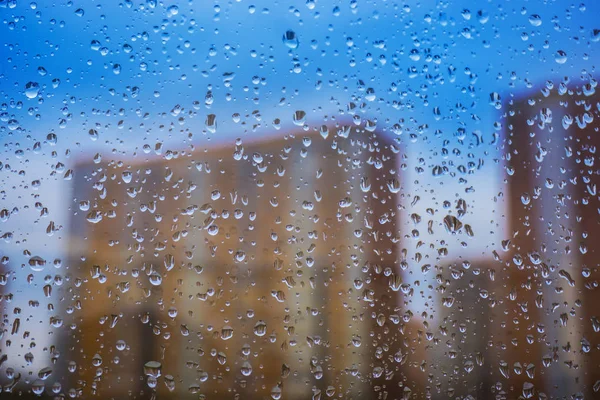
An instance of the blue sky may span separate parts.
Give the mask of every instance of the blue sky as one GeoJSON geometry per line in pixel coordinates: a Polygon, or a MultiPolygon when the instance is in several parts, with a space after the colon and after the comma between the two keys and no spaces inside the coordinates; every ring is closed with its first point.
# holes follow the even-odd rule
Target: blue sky
{"type": "MultiPolygon", "coordinates": [[[[37,193],[50,205],[50,217],[66,227],[69,183],[50,173],[58,160],[68,167],[91,158],[97,152],[113,157],[146,157],[141,146],[163,143],[165,149],[200,148],[210,143],[233,144],[234,138],[252,139],[281,134],[272,124],[279,118],[282,131],[293,126],[294,111],[305,110],[308,129],[317,129],[327,117],[344,118],[349,103],[365,104],[358,113],[364,120],[375,120],[381,133],[394,138],[393,125],[400,124],[403,130],[399,138],[412,163],[423,157],[429,166],[445,161],[438,151],[445,141],[455,147],[462,128],[469,144],[474,131],[484,139],[482,145],[467,150],[487,162],[483,170],[468,178],[477,191],[470,197],[476,211],[490,213],[498,206],[489,201],[502,190],[503,171],[494,161],[502,156],[501,141],[491,145],[494,132],[503,133],[493,126],[503,111],[490,104],[490,93],[497,93],[504,104],[512,97],[535,93],[547,79],[557,82],[565,76],[571,77],[571,87],[581,85],[582,70],[595,74],[597,42],[591,41],[600,5],[595,3],[491,1],[474,4],[466,1],[319,1],[311,2],[231,1],[227,2],[65,1],[53,2],[1,1],[3,44],[0,48],[0,94],[3,104],[0,138],[4,150],[0,160],[14,169],[16,173],[3,172],[2,207],[10,209],[31,198],[31,181],[42,181],[37,193]],[[208,132],[203,124],[208,114],[216,114],[217,132],[208,132]],[[293,31],[300,45],[292,49],[282,40],[287,31],[293,31]],[[30,98],[24,94],[29,81],[39,84],[39,93],[30,98]],[[557,51],[566,51],[566,63],[556,63],[557,51]],[[56,145],[46,143],[49,132],[57,135],[56,145]],[[90,128],[99,132],[96,141],[89,135],[90,128]],[[240,114],[239,122],[234,122],[234,113],[240,114]]],[[[453,198],[466,187],[447,177],[416,176],[410,167],[403,183],[412,194],[432,187],[439,198],[453,198]]],[[[14,230],[16,238],[33,235],[43,227],[26,211],[3,225],[4,232],[14,230]]],[[[50,245],[45,235],[29,244],[59,249],[50,245]]],[[[486,250],[475,246],[473,252],[486,250]]]]}
{"type": "MultiPolygon", "coordinates": [[[[25,177],[4,172],[5,187],[26,185],[36,178],[43,182],[38,192],[58,206],[50,208],[66,226],[65,201],[56,196],[67,183],[49,174],[57,160],[67,165],[88,160],[97,152],[123,158],[146,157],[141,146],[163,143],[165,149],[201,148],[209,143],[233,144],[235,137],[250,139],[282,134],[272,124],[279,118],[282,131],[293,126],[293,113],[298,110],[306,111],[308,129],[317,129],[327,117],[343,118],[349,103],[365,104],[358,113],[364,120],[376,120],[379,131],[394,138],[393,125],[402,125],[400,140],[413,163],[423,157],[430,166],[444,161],[438,151],[445,141],[458,147],[457,132],[462,129],[470,143],[474,131],[483,138],[483,144],[468,150],[487,162],[484,170],[468,179],[477,181],[477,193],[472,196],[484,207],[502,188],[503,171],[492,161],[500,157],[503,150],[493,143],[494,125],[503,111],[490,104],[490,93],[499,93],[501,103],[528,92],[536,93],[544,82],[570,76],[574,87],[581,84],[582,69],[594,73],[596,42],[591,41],[599,6],[592,2],[584,6],[568,2],[480,2],[476,6],[466,1],[320,1],[310,2],[233,1],[227,2],[135,2],[63,1],[55,3],[0,2],[4,45],[0,47],[0,95],[4,104],[0,141],[4,146],[2,161],[27,172],[25,177]],[[217,131],[210,134],[203,125],[208,114],[216,114],[217,131]],[[287,31],[293,31],[300,45],[292,49],[282,40],[287,31]],[[24,91],[29,81],[39,84],[39,94],[29,99],[24,91]],[[567,53],[567,61],[560,65],[555,59],[559,49],[567,53]],[[45,143],[48,133],[57,134],[56,145],[45,143]],[[99,132],[96,141],[89,134],[90,128],[99,132]],[[36,141],[42,144],[39,150],[32,149],[36,141]],[[231,117],[239,113],[239,123],[231,117]],[[60,155],[52,159],[52,150],[60,155]]],[[[465,190],[455,179],[410,176],[410,171],[404,182],[412,193],[430,185],[442,199],[465,190]]],[[[30,189],[7,191],[2,200],[7,208],[17,206],[30,189]]],[[[18,224],[32,222],[23,215],[18,224]]]]}

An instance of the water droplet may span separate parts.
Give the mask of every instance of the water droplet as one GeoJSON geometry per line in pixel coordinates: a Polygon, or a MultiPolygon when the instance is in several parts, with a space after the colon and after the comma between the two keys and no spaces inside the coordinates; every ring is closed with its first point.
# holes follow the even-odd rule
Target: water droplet
{"type": "Polygon", "coordinates": [[[223,327],[221,331],[221,337],[223,340],[227,340],[233,337],[234,331],[232,327],[227,325],[223,327]]]}
{"type": "Polygon", "coordinates": [[[101,212],[97,210],[92,210],[94,211],[90,211],[86,216],[86,220],[89,222],[96,224],[100,222],[103,218],[102,214],[101,212]]]}
{"type": "Polygon", "coordinates": [[[217,124],[216,115],[214,114],[208,114],[205,121],[205,127],[209,132],[213,134],[216,133],[217,128],[217,124]]]}
{"type": "Polygon", "coordinates": [[[28,263],[31,269],[36,272],[39,272],[43,270],[46,264],[46,260],[39,256],[34,256],[29,259],[28,263]]]}
{"type": "Polygon", "coordinates": [[[36,379],[31,385],[32,392],[37,395],[42,395],[45,390],[45,383],[40,379],[36,379]]]}
{"type": "Polygon", "coordinates": [[[452,233],[450,234],[455,234],[461,229],[463,224],[455,216],[451,215],[447,215],[444,219],[443,222],[447,232],[452,233]]]}
{"type": "Polygon", "coordinates": [[[25,94],[27,98],[32,99],[36,98],[39,94],[40,88],[39,84],[36,82],[28,82],[25,86],[25,94]]]}
{"type": "Polygon", "coordinates": [[[555,60],[558,64],[562,64],[566,63],[568,57],[566,52],[562,50],[558,50],[555,55],[555,60]]]}
{"type": "Polygon", "coordinates": [[[393,193],[397,193],[400,191],[401,187],[400,182],[395,178],[390,178],[387,182],[387,186],[390,192],[393,193]]]}
{"type": "Polygon", "coordinates": [[[282,396],[282,389],[280,384],[278,384],[271,389],[271,398],[274,400],[280,400],[282,396]]]}
{"type": "Polygon", "coordinates": [[[265,335],[267,330],[267,325],[265,321],[261,320],[260,320],[255,324],[254,329],[254,331],[255,335],[261,337],[265,335]]]}
{"type": "Polygon", "coordinates": [[[150,377],[157,378],[161,376],[161,371],[162,365],[160,362],[156,361],[149,361],[144,364],[144,373],[145,375],[150,377]]]}
{"type": "Polygon", "coordinates": [[[287,30],[283,36],[283,42],[288,48],[292,49],[296,49],[299,45],[299,40],[295,32],[291,30],[287,30]]]}
{"type": "Polygon", "coordinates": [[[537,27],[541,26],[542,24],[542,19],[540,15],[536,14],[532,14],[529,18],[529,21],[532,26],[537,27]]]}
{"type": "Polygon", "coordinates": [[[166,11],[167,11],[167,15],[168,17],[172,17],[178,14],[179,13],[179,9],[177,5],[172,5],[168,7],[166,11]]]}
{"type": "Polygon", "coordinates": [[[250,363],[246,361],[242,364],[241,371],[242,375],[246,376],[247,377],[251,375],[252,373],[252,367],[250,363]]]}

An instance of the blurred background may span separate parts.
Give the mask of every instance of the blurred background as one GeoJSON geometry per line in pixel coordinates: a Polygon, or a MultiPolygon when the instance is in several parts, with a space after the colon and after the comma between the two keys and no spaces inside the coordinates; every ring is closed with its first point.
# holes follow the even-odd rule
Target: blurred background
{"type": "Polygon", "coordinates": [[[597,150],[600,101],[596,92],[595,50],[600,40],[596,3],[488,1],[476,5],[465,1],[222,1],[61,1],[54,3],[0,0],[2,42],[0,48],[0,308],[0,383],[2,396],[75,398],[358,399],[593,399],[600,395],[597,243],[599,218],[597,150]]]}

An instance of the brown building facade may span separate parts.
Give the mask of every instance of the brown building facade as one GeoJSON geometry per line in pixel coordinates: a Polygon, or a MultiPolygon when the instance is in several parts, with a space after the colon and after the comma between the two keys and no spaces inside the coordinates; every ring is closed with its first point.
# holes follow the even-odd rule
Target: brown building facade
{"type": "Polygon", "coordinates": [[[600,298],[597,288],[598,254],[594,244],[600,234],[599,201],[596,189],[599,179],[597,147],[600,143],[598,132],[598,96],[589,92],[590,87],[567,89],[573,85],[564,82],[552,91],[545,89],[526,98],[516,99],[507,104],[506,127],[507,131],[506,166],[508,174],[508,197],[510,229],[504,244],[508,250],[503,256],[504,267],[502,273],[506,275],[504,306],[506,330],[501,357],[511,370],[517,361],[524,367],[530,365],[535,368],[534,377],[510,373],[508,392],[519,393],[524,385],[533,384],[536,392],[544,393],[548,396],[570,396],[578,393],[594,398],[593,384],[599,379],[600,356],[596,303],[600,298]]]}
{"type": "Polygon", "coordinates": [[[71,350],[65,357],[77,365],[75,372],[69,372],[69,388],[85,396],[92,393],[116,398],[125,394],[139,399],[158,394],[182,397],[203,395],[207,398],[278,398],[280,392],[288,397],[306,398],[306,393],[357,398],[399,394],[420,383],[402,371],[405,337],[398,283],[401,279],[397,253],[400,180],[397,169],[401,152],[396,143],[364,129],[330,125],[319,132],[297,132],[276,139],[182,151],[165,151],[131,160],[107,160],[79,165],[74,190],[72,273],[75,284],[68,294],[72,328],[64,342],[71,350]],[[150,361],[160,362],[160,373],[155,365],[145,364],[150,361]]]}

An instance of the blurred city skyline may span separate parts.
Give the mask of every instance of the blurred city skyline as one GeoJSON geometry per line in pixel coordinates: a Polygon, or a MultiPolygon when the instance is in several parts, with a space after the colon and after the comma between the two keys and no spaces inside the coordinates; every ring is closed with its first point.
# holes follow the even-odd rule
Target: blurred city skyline
{"type": "MultiPolygon", "coordinates": [[[[567,348],[569,374],[551,365],[543,377],[538,366],[534,381],[539,388],[562,382],[556,392],[567,397],[578,388],[572,381],[581,377],[588,389],[597,381],[590,374],[597,362],[581,349],[596,346],[590,330],[595,299],[594,205],[597,198],[595,164],[598,111],[595,51],[600,38],[596,15],[600,15],[600,3],[531,2],[403,1],[322,0],[242,2],[140,1],[100,2],[62,1],[58,3],[0,0],[1,33],[0,61],[0,180],[0,250],[4,276],[4,342],[12,341],[8,364],[17,351],[23,372],[47,367],[47,360],[36,356],[28,367],[21,354],[33,339],[9,333],[21,309],[22,330],[39,323],[45,328],[32,332],[38,349],[48,349],[65,326],[48,326],[48,319],[58,317],[68,284],[62,280],[89,250],[81,232],[102,230],[107,218],[95,225],[85,221],[73,235],[74,223],[81,215],[82,194],[92,186],[89,169],[119,163],[135,166],[178,164],[174,153],[190,155],[189,160],[220,154],[227,169],[236,164],[234,152],[242,148],[255,149],[311,137],[307,150],[329,155],[331,141],[354,146],[357,140],[396,146],[394,164],[379,173],[396,174],[398,216],[393,233],[400,238],[391,252],[396,263],[404,257],[412,260],[401,281],[422,291],[411,297],[410,309],[418,323],[430,322],[434,330],[456,317],[453,311],[434,313],[448,297],[443,288],[468,273],[478,284],[465,284],[452,296],[494,322],[473,321],[489,340],[466,340],[465,365],[469,369],[475,353],[509,354],[478,375],[464,376],[471,386],[496,384],[497,363],[512,358],[539,364],[544,347],[574,346],[581,354],[567,348]],[[528,342],[525,354],[503,350],[497,341],[490,347],[501,319],[503,342],[528,342]],[[443,218],[460,211],[464,207],[457,235],[443,218]],[[49,262],[40,272],[30,268],[33,255],[49,262]],[[497,286],[484,278],[496,271],[497,286]],[[513,302],[510,285],[522,294],[513,302]],[[579,322],[568,334],[560,328],[579,322]],[[433,220],[428,230],[420,221],[433,220]],[[319,134],[325,125],[329,136],[319,134]]],[[[515,373],[506,382],[522,385],[527,373],[515,373]]],[[[209,189],[196,182],[205,197],[210,197],[209,189]]],[[[439,348],[427,354],[448,356],[439,348]]]]}

